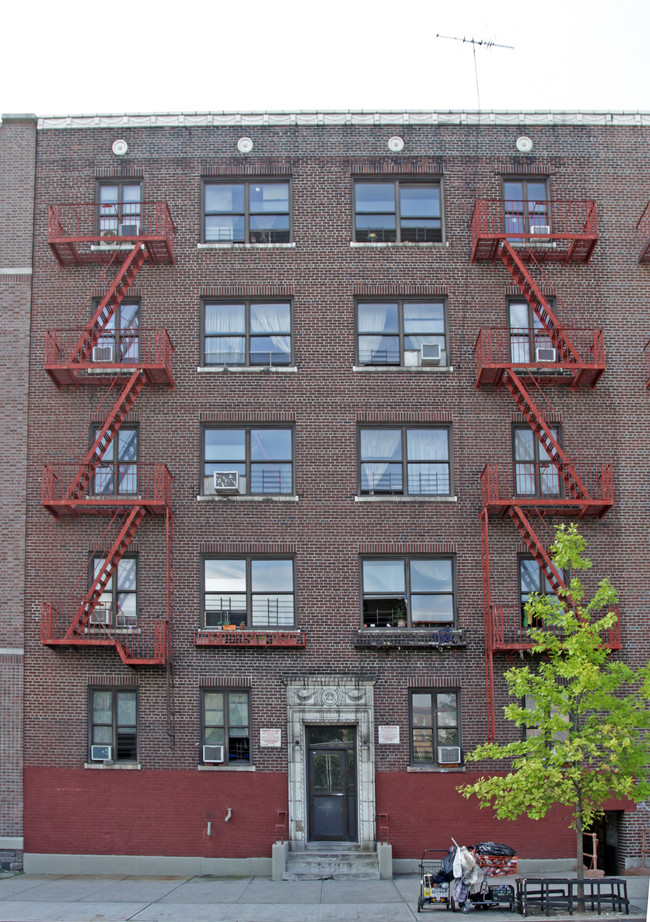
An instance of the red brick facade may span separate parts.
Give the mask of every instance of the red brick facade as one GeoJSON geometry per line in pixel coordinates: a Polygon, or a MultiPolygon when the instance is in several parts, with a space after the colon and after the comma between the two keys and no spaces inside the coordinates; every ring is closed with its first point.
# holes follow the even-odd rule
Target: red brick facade
{"type": "MultiPolygon", "coordinates": [[[[374,792],[376,812],[388,814],[395,858],[411,858],[454,838],[507,840],[526,858],[571,856],[574,837],[559,811],[542,823],[497,824],[454,791],[471,773],[446,771],[410,772],[409,690],[437,688],[459,689],[464,753],[486,738],[486,690],[479,478],[486,462],[512,460],[512,425],[524,420],[505,389],[477,388],[474,344],[481,328],[507,327],[506,299],[519,293],[500,262],[471,262],[470,220],[476,199],[502,199],[504,177],[544,178],[552,200],[596,201],[600,236],[590,264],[545,265],[545,281],[557,291],[556,311],[567,326],[604,329],[608,368],[595,390],[551,387],[548,394],[574,458],[588,464],[613,463],[615,506],[603,517],[582,520],[596,577],[609,574],[620,592],[623,658],[635,665],[650,659],[648,629],[647,481],[649,416],[642,351],[650,330],[648,269],[637,261],[635,226],[650,196],[648,129],[543,125],[458,125],[195,126],[179,123],[165,127],[49,127],[38,131],[29,407],[25,624],[25,850],[34,854],[147,854],[226,857],[269,856],[279,811],[295,810],[287,795],[287,676],[341,674],[374,678],[374,792]],[[173,668],[124,666],[114,647],[47,647],[39,639],[41,602],[80,598],[84,575],[108,520],[95,516],[53,518],[41,505],[42,464],[83,456],[106,389],[90,386],[55,389],[43,368],[46,331],[85,324],[107,284],[96,265],[62,269],[48,245],[48,205],[93,202],[99,180],[141,181],[143,202],[167,201],[175,224],[175,265],[143,265],[128,296],[140,299],[141,327],[166,329],[173,343],[175,388],[144,387],[125,422],[138,425],[140,460],[165,463],[173,475],[173,668]],[[296,561],[296,629],[305,634],[305,649],[197,647],[193,640],[202,615],[201,563],[204,556],[280,554],[296,561]],[[457,620],[467,639],[466,647],[362,646],[360,559],[369,556],[454,556],[457,620]],[[206,424],[283,424],[294,432],[295,495],[278,499],[200,501],[201,431],[206,424]],[[358,430],[364,424],[451,426],[452,499],[358,497],[358,430]],[[202,302],[209,299],[290,299],[292,307],[293,371],[200,372],[202,302]],[[372,299],[445,299],[448,323],[449,370],[356,368],[355,302],[372,299]],[[200,247],[202,181],[208,177],[241,181],[280,177],[291,181],[291,244],[200,247]],[[441,180],[444,221],[443,243],[352,245],[354,179],[441,180]],[[252,765],[256,772],[199,771],[200,691],[207,686],[250,689],[252,765]],[[83,768],[88,764],[89,688],[100,686],[138,689],[138,771],[83,768]],[[281,728],[281,747],[260,746],[260,729],[281,728]],[[399,745],[380,743],[378,727],[399,727],[399,745]],[[219,838],[207,840],[204,827],[212,813],[219,821],[219,838]],[[514,142],[523,133],[533,139],[532,153],[519,153],[514,142]],[[405,140],[402,153],[391,153],[386,144],[395,133],[405,140]],[[110,148],[116,137],[128,141],[128,154],[119,157],[110,148]],[[238,153],[237,142],[245,134],[254,141],[251,153],[238,153]],[[220,819],[230,806],[234,818],[226,828],[220,819]]],[[[138,554],[138,610],[143,621],[165,617],[166,532],[163,516],[148,516],[128,552],[138,554]]],[[[491,591],[503,604],[518,605],[518,556],[526,551],[510,521],[490,521],[491,591]]],[[[638,858],[641,822],[631,810],[620,817],[619,844],[621,861],[638,858]]],[[[502,718],[508,657],[495,658],[496,738],[510,733],[502,718]]]]}

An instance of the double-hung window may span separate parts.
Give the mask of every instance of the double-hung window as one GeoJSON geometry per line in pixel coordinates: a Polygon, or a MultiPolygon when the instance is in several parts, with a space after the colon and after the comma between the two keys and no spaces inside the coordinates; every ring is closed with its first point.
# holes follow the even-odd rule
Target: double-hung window
{"type": "Polygon", "coordinates": [[[250,725],[250,699],[249,692],[244,690],[218,690],[206,689],[202,691],[201,704],[202,763],[215,760],[215,747],[223,747],[223,761],[227,764],[239,763],[250,764],[251,760],[250,742],[251,738],[250,725]]]}
{"type": "Polygon", "coordinates": [[[92,352],[92,358],[93,364],[109,363],[128,364],[137,362],[139,355],[139,303],[132,301],[122,301],[114,310],[97,340],[92,352]]]}
{"type": "Polygon", "coordinates": [[[213,495],[222,491],[221,483],[237,485],[230,492],[255,495],[266,494],[291,494],[293,490],[293,434],[290,428],[272,428],[250,427],[243,428],[205,427],[203,431],[203,495],[213,495]]]}
{"type": "MultiPolygon", "coordinates": [[[[137,622],[138,613],[137,592],[137,557],[122,557],[107,583],[97,605],[91,614],[89,623],[96,626],[103,625],[119,627],[127,627],[134,626],[137,622]]],[[[105,557],[93,557],[91,575],[93,580],[99,575],[105,563],[105,557]]]]}
{"type": "Polygon", "coordinates": [[[412,558],[375,558],[362,560],[361,570],[362,592],[362,622],[364,627],[385,627],[403,621],[411,628],[448,625],[454,624],[456,607],[455,596],[455,562],[453,557],[416,557],[412,558]]]}
{"type": "Polygon", "coordinates": [[[533,594],[555,597],[554,590],[545,574],[537,562],[532,557],[523,556],[519,557],[519,589],[521,616],[521,623],[523,627],[533,626],[543,626],[530,618],[526,612],[526,606],[533,594]]]}
{"type": "Polygon", "coordinates": [[[204,612],[203,625],[206,629],[231,625],[264,629],[273,628],[284,629],[293,627],[295,622],[295,588],[294,563],[292,559],[249,556],[237,558],[223,557],[206,557],[203,561],[204,612]]]}
{"type": "Polygon", "coordinates": [[[459,692],[455,690],[413,690],[411,694],[410,706],[411,730],[411,761],[413,765],[434,765],[457,764],[461,763],[461,750],[459,692]]]}
{"type": "Polygon", "coordinates": [[[523,300],[509,300],[508,305],[509,335],[510,345],[510,360],[514,363],[524,363],[529,364],[541,362],[556,362],[556,353],[549,332],[527,302],[523,300]]]}
{"type": "MultiPolygon", "coordinates": [[[[123,426],[115,434],[109,443],[100,462],[97,466],[94,475],[94,495],[106,498],[135,496],[138,491],[138,427],[123,426]]],[[[101,430],[100,426],[93,429],[93,439],[97,438],[101,430]]]]}
{"type": "MultiPolygon", "coordinates": [[[[513,432],[513,445],[515,473],[515,487],[517,496],[548,498],[561,497],[562,483],[558,469],[547,450],[541,443],[529,426],[515,426],[513,432]]],[[[559,443],[560,435],[558,428],[548,426],[548,433],[559,443]]]]}
{"type": "Polygon", "coordinates": [[[203,188],[203,238],[205,243],[289,243],[291,238],[290,223],[290,186],[287,180],[277,181],[205,182],[203,188]]]}
{"type": "Polygon", "coordinates": [[[136,236],[140,234],[141,209],[141,194],[142,188],[140,182],[115,182],[101,183],[98,188],[98,220],[100,236],[136,236]]]}
{"type": "Polygon", "coordinates": [[[360,489],[362,495],[388,495],[392,494],[416,496],[430,495],[447,496],[451,494],[450,428],[446,426],[436,427],[375,427],[361,428],[359,433],[360,489]]]}
{"type": "Polygon", "coordinates": [[[509,179],[504,181],[504,211],[505,233],[515,235],[548,235],[550,231],[550,221],[547,183],[543,180],[523,179],[509,179]]]}
{"type": "Polygon", "coordinates": [[[137,691],[133,689],[91,688],[89,692],[89,741],[90,755],[92,760],[94,746],[102,747],[101,753],[104,758],[108,754],[110,762],[137,762],[138,757],[137,740],[137,691]],[[110,747],[108,753],[103,747],[110,747]]]}
{"type": "Polygon", "coordinates": [[[291,330],[291,302],[236,302],[206,301],[203,306],[203,344],[202,365],[207,366],[247,365],[254,366],[274,366],[290,364],[292,353],[291,330]]]}
{"type": "Polygon", "coordinates": [[[357,242],[375,243],[380,242],[442,242],[441,182],[416,182],[400,180],[366,181],[357,180],[354,184],[354,235],[357,242]]]}
{"type": "Polygon", "coordinates": [[[431,364],[448,366],[446,307],[444,300],[429,301],[361,301],[357,303],[357,360],[360,365],[390,365],[410,367],[431,364]]]}

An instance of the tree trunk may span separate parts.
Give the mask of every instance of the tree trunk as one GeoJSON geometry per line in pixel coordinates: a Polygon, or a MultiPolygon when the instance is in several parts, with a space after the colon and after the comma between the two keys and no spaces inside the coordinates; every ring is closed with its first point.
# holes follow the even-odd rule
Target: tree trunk
{"type": "Polygon", "coordinates": [[[583,911],[585,907],[584,894],[584,857],[583,834],[583,823],[581,797],[579,795],[576,810],[576,849],[577,855],[576,874],[578,883],[577,890],[577,894],[578,908],[583,911]]]}

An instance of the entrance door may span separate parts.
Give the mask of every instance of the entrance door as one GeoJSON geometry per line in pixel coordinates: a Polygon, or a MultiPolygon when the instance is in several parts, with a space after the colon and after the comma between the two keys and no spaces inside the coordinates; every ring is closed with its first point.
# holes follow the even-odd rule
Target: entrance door
{"type": "Polygon", "coordinates": [[[307,727],[309,812],[309,840],[314,841],[357,841],[356,750],[356,727],[307,727]]]}

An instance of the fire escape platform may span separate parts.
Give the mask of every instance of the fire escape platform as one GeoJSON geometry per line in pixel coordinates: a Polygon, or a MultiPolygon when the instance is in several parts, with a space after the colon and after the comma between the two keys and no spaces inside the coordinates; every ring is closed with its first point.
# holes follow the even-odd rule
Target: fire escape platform
{"type": "MultiPolygon", "coordinates": [[[[534,643],[529,631],[530,625],[525,624],[521,608],[513,606],[508,607],[492,605],[490,609],[488,631],[488,645],[490,650],[494,652],[505,652],[528,651],[532,650],[534,643]]],[[[615,607],[610,610],[617,614],[617,622],[603,636],[603,647],[612,650],[621,650],[619,608],[615,607]]]]}
{"type": "Polygon", "coordinates": [[[571,342],[577,359],[559,354],[557,349],[545,346],[550,336],[544,329],[534,330],[535,340],[532,344],[529,338],[524,338],[524,346],[519,341],[515,331],[509,328],[481,329],[475,344],[477,371],[476,387],[489,386],[501,386],[505,371],[514,370],[523,381],[528,380],[541,387],[560,386],[594,388],[606,369],[603,331],[566,328],[562,328],[562,336],[571,342]],[[533,361],[530,356],[536,353],[549,354],[550,361],[533,361]],[[521,362],[512,359],[521,358],[521,362]]]}
{"type": "Polygon", "coordinates": [[[172,476],[165,463],[147,464],[141,463],[120,465],[125,469],[121,475],[123,492],[119,492],[119,485],[112,487],[113,469],[111,469],[111,484],[107,482],[108,476],[101,466],[96,470],[90,464],[60,463],[56,462],[43,465],[42,504],[54,517],[89,515],[115,515],[116,510],[124,510],[140,507],[149,514],[162,515],[171,510],[172,498],[172,476]],[[81,482],[87,485],[82,493],[75,493],[75,484],[81,482]]]}
{"type": "Polygon", "coordinates": [[[126,626],[103,624],[87,624],[77,627],[71,635],[70,628],[74,621],[77,613],[76,609],[66,604],[60,605],[43,602],[41,612],[41,624],[40,635],[41,643],[52,648],[107,647],[115,648],[124,664],[133,666],[142,665],[166,666],[170,655],[170,634],[168,620],[148,621],[138,621],[136,625],[126,626]]]}
{"type": "Polygon", "coordinates": [[[148,260],[154,264],[174,264],[173,241],[174,225],[167,202],[141,202],[138,207],[137,215],[126,217],[114,227],[102,227],[105,217],[98,203],[87,203],[51,205],[48,212],[48,243],[59,264],[64,267],[81,266],[87,264],[108,264],[111,260],[124,260],[135,246],[143,246],[148,260]]]}
{"type": "MultiPolygon", "coordinates": [[[[526,509],[533,509],[545,516],[554,515],[601,516],[614,506],[612,464],[592,465],[576,465],[574,469],[586,491],[582,494],[573,496],[562,480],[562,465],[545,465],[543,470],[526,471],[518,476],[526,483],[530,482],[530,492],[520,493],[517,489],[517,471],[513,463],[487,463],[480,476],[481,487],[482,509],[489,514],[505,516],[510,508],[514,506],[526,509]]],[[[534,467],[522,463],[523,468],[534,467]]]]}
{"type": "Polygon", "coordinates": [[[136,370],[142,371],[147,385],[174,387],[173,370],[173,346],[166,330],[151,330],[142,328],[117,335],[112,330],[101,334],[84,327],[57,331],[47,331],[45,345],[45,370],[57,387],[88,385],[105,387],[110,386],[122,376],[130,376],[136,370]],[[100,355],[115,359],[121,354],[122,359],[114,361],[100,361],[100,355]]]}
{"type": "MultiPolygon", "coordinates": [[[[595,202],[559,201],[537,202],[536,206],[541,207],[547,223],[528,228],[525,232],[517,232],[518,228],[506,228],[505,200],[480,199],[476,201],[471,221],[472,251],[471,261],[493,261],[497,256],[501,244],[506,238],[513,248],[519,251],[520,260],[527,261],[532,257],[538,262],[575,263],[588,263],[598,240],[598,228],[595,202]]],[[[512,222],[516,219],[511,214],[508,219],[512,222]]]]}

